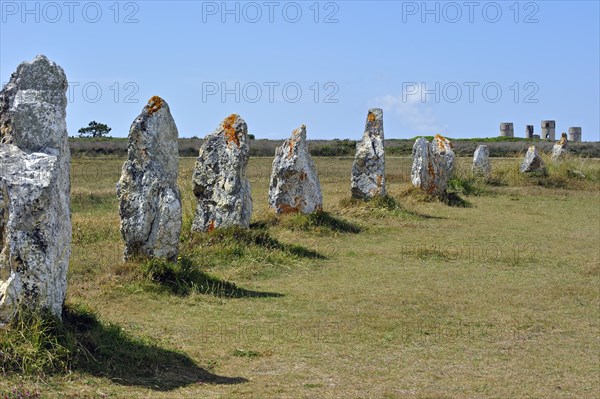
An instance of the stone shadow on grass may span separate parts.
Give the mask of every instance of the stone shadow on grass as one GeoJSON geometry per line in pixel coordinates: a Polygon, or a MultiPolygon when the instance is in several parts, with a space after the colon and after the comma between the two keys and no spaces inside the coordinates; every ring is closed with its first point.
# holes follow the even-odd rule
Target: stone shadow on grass
{"type": "Polygon", "coordinates": [[[168,291],[173,294],[183,296],[188,295],[194,292],[204,294],[227,298],[256,298],[281,297],[284,295],[279,293],[255,291],[242,288],[233,283],[205,273],[198,268],[189,258],[184,257],[180,257],[177,262],[172,262],[162,259],[152,259],[147,261],[144,265],[144,272],[153,282],[157,283],[160,289],[168,291]]]}
{"type": "Polygon", "coordinates": [[[85,309],[68,307],[63,311],[63,322],[60,333],[63,337],[67,348],[71,349],[72,355],[71,370],[85,373],[98,377],[104,377],[119,385],[141,387],[157,391],[168,391],[195,384],[206,384],[229,385],[248,382],[246,378],[220,376],[200,367],[188,356],[181,352],[162,348],[149,340],[133,337],[117,325],[103,323],[91,312],[85,309]]]}
{"type": "Polygon", "coordinates": [[[270,235],[261,222],[250,225],[250,229],[246,229],[235,227],[216,229],[206,234],[198,234],[193,237],[192,243],[196,245],[212,246],[214,245],[236,243],[237,245],[257,247],[268,250],[275,250],[301,258],[316,259],[328,259],[324,255],[318,252],[300,245],[283,243],[270,235]]]}
{"type": "MultiPolygon", "coordinates": [[[[393,197],[388,194],[383,196],[377,196],[370,200],[365,200],[353,198],[344,198],[339,203],[340,207],[348,210],[355,211],[364,216],[379,218],[395,217],[415,220],[426,219],[445,219],[444,217],[429,215],[417,212],[406,208],[393,197]]],[[[410,189],[400,196],[410,196],[421,201],[430,201],[434,198],[418,190],[410,189]]]]}
{"type": "Polygon", "coordinates": [[[453,191],[449,191],[442,197],[441,201],[447,205],[453,207],[457,207],[468,208],[472,207],[472,203],[465,199],[464,199],[457,193],[453,191]]]}
{"type": "Polygon", "coordinates": [[[281,220],[281,224],[291,230],[301,230],[306,231],[317,230],[327,230],[336,233],[346,233],[357,234],[362,231],[361,227],[357,224],[345,220],[325,211],[318,211],[308,214],[301,214],[285,215],[281,220]]]}

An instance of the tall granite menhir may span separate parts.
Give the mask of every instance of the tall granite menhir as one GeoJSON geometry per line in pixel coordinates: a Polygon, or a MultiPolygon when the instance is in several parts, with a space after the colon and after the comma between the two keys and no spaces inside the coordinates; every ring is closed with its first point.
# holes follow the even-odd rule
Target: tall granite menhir
{"type": "Polygon", "coordinates": [[[376,196],[386,196],[385,178],[384,140],[383,119],[383,111],[378,108],[373,108],[368,111],[364,134],[362,140],[356,144],[356,153],[352,169],[351,188],[351,193],[353,198],[368,200],[376,196]]]}
{"type": "Polygon", "coordinates": [[[125,243],[124,258],[129,259],[133,257],[156,257],[174,260],[178,254],[178,246],[182,222],[181,196],[177,184],[179,162],[178,153],[178,131],[167,104],[161,97],[154,96],[149,101],[140,114],[131,125],[128,144],[128,160],[123,164],[121,177],[117,185],[117,195],[120,201],[121,233],[125,243]]]}
{"type": "Polygon", "coordinates": [[[306,141],[306,127],[303,125],[293,131],[292,136],[276,149],[275,159],[273,161],[269,192],[269,206],[279,214],[286,213],[311,213],[322,209],[322,196],[320,184],[314,163],[309,153],[306,141]]]}
{"type": "Polygon", "coordinates": [[[440,197],[445,196],[447,187],[448,180],[452,178],[454,169],[454,155],[452,143],[447,139],[440,135],[436,135],[433,141],[430,143],[424,138],[419,138],[415,141],[412,152],[413,158],[413,162],[411,172],[411,181],[414,187],[418,187],[430,194],[440,197]]]}
{"type": "Polygon", "coordinates": [[[66,277],[69,263],[71,239],[70,198],[70,156],[66,126],[67,80],[62,68],[41,54],[32,61],[20,64],[12,75],[9,82],[0,93],[0,316],[0,325],[10,322],[20,308],[49,311],[57,317],[61,315],[67,284],[66,277]]]}
{"type": "Polygon", "coordinates": [[[197,200],[196,211],[191,231],[209,232],[216,228],[236,226],[249,228],[252,209],[252,204],[250,184],[246,176],[246,170],[249,157],[249,149],[246,123],[239,115],[233,114],[223,120],[218,128],[206,137],[205,141],[200,149],[192,179],[193,183],[193,190],[197,200]]]}
{"type": "Polygon", "coordinates": [[[489,178],[491,173],[491,166],[489,158],[489,148],[485,145],[479,145],[476,149],[474,153],[472,168],[473,173],[475,176],[489,178]]]}

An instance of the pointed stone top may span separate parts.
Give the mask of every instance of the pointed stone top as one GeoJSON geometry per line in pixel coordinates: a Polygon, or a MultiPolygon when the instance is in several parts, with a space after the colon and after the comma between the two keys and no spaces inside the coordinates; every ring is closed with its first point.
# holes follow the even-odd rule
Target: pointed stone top
{"type": "Polygon", "coordinates": [[[306,126],[303,124],[300,126],[292,132],[292,139],[304,141],[306,140],[306,126]]]}
{"type": "Polygon", "coordinates": [[[16,71],[11,77],[10,83],[18,85],[19,90],[66,90],[67,86],[67,80],[63,69],[58,65],[43,55],[38,55],[31,61],[27,61],[23,62],[18,66],[16,71]]]}
{"type": "Polygon", "coordinates": [[[441,154],[452,153],[453,151],[453,146],[451,142],[451,141],[439,134],[437,134],[432,142],[432,150],[437,152],[441,154]]]}
{"type": "Polygon", "coordinates": [[[128,162],[144,170],[152,168],[159,168],[161,177],[163,173],[168,176],[177,176],[178,170],[178,130],[167,103],[161,98],[157,96],[152,96],[141,112],[131,124],[128,139],[128,162]],[[155,166],[148,166],[150,163],[155,166]]]}
{"type": "Polygon", "coordinates": [[[378,136],[383,140],[383,113],[382,109],[378,108],[371,108],[368,112],[365,127],[365,131],[364,136],[378,136]]]}
{"type": "Polygon", "coordinates": [[[435,139],[438,143],[438,145],[445,144],[449,146],[451,147],[449,148],[453,148],[453,145],[450,140],[439,134],[436,134],[435,139]]]}
{"type": "Polygon", "coordinates": [[[289,152],[288,157],[290,157],[293,155],[299,144],[305,148],[306,144],[306,125],[302,125],[295,129],[292,133],[291,137],[286,140],[281,147],[279,151],[283,151],[289,148],[289,152]]]}
{"type": "MultiPolygon", "coordinates": [[[[169,125],[174,124],[167,101],[158,96],[153,96],[148,101],[141,112],[131,125],[130,130],[130,134],[134,131],[150,131],[157,136],[161,134],[162,128],[152,127],[156,124],[160,125],[165,119],[169,121],[169,125]]],[[[170,126],[169,126],[169,130],[173,130],[177,134],[176,129],[170,129],[170,126]]]]}
{"type": "Polygon", "coordinates": [[[168,106],[164,100],[160,97],[158,96],[154,96],[149,99],[149,100],[147,104],[144,109],[144,111],[148,113],[150,116],[162,109],[164,106],[168,111],[168,106]]]}
{"type": "Polygon", "coordinates": [[[22,62],[12,74],[9,81],[0,92],[0,142],[19,146],[22,150],[47,152],[50,148],[58,149],[62,152],[68,152],[65,116],[67,103],[66,93],[67,87],[67,78],[62,68],[44,56],[39,54],[33,61],[22,62]]]}
{"type": "Polygon", "coordinates": [[[377,119],[382,119],[383,115],[383,110],[380,108],[370,108],[368,112],[368,120],[370,121],[374,121],[377,119]]]}
{"type": "Polygon", "coordinates": [[[215,133],[219,134],[223,134],[226,142],[229,148],[233,144],[239,147],[246,142],[247,134],[247,127],[246,123],[243,118],[236,114],[231,114],[222,121],[219,127],[215,133]]]}
{"type": "Polygon", "coordinates": [[[54,62],[53,62],[46,57],[46,56],[42,54],[38,54],[31,63],[38,62],[45,62],[49,64],[54,64],[54,62]]]}

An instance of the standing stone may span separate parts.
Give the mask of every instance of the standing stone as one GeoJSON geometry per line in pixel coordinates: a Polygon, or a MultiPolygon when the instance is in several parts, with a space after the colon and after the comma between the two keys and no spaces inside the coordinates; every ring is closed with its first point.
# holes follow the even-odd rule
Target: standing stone
{"type": "Polygon", "coordinates": [[[475,176],[482,176],[486,178],[489,178],[491,171],[491,167],[489,157],[489,148],[485,145],[479,145],[474,153],[472,170],[475,176]]]}
{"type": "Polygon", "coordinates": [[[552,160],[556,160],[560,158],[565,156],[568,152],[568,142],[566,133],[563,133],[561,139],[556,143],[554,145],[552,149],[552,154],[551,156],[552,160]]]}
{"type": "Polygon", "coordinates": [[[298,212],[309,213],[322,209],[322,196],[321,189],[314,163],[309,153],[306,141],[306,127],[303,125],[293,131],[292,136],[276,149],[275,158],[273,162],[269,192],[269,206],[278,213],[294,213],[298,212]]]}
{"type": "Polygon", "coordinates": [[[448,181],[453,176],[454,166],[454,153],[451,142],[447,139],[440,135],[436,135],[433,141],[430,143],[424,138],[418,138],[413,146],[413,163],[411,173],[411,181],[414,187],[418,187],[430,194],[441,197],[445,195],[448,181]]]}
{"type": "Polygon", "coordinates": [[[426,139],[421,137],[416,139],[412,149],[413,162],[411,172],[411,181],[413,186],[421,188],[429,193],[433,193],[434,189],[433,183],[435,171],[434,170],[429,143],[426,139]]]}
{"type": "Polygon", "coordinates": [[[121,177],[117,185],[117,195],[120,201],[121,234],[125,242],[124,259],[130,259],[134,257],[157,257],[172,260],[177,259],[182,220],[182,214],[180,192],[177,185],[179,163],[178,152],[178,131],[167,102],[155,95],[143,109],[140,115],[135,119],[130,128],[128,144],[128,160],[123,164],[121,177]]]}
{"type": "Polygon", "coordinates": [[[438,175],[437,173],[439,179],[444,179],[444,187],[446,186],[446,182],[453,177],[454,169],[454,163],[455,155],[452,143],[446,138],[438,134],[434,138],[431,144],[432,153],[437,162],[439,168],[438,175]]]}
{"type": "Polygon", "coordinates": [[[0,325],[9,322],[21,307],[34,310],[45,309],[60,318],[67,287],[66,276],[69,262],[71,241],[70,197],[70,156],[66,126],[67,80],[62,68],[41,54],[32,61],[20,64],[0,94],[0,306],[0,325]]]}
{"type": "Polygon", "coordinates": [[[542,159],[539,155],[535,146],[530,146],[520,167],[521,173],[540,173],[545,174],[546,170],[545,165],[542,159]]]}
{"type": "Polygon", "coordinates": [[[249,157],[249,151],[246,122],[238,115],[232,114],[223,120],[220,125],[214,132],[207,136],[204,143],[200,149],[192,179],[197,205],[195,216],[192,226],[192,231],[208,232],[220,227],[240,226],[245,228],[249,227],[252,210],[252,204],[250,184],[246,176],[246,170],[249,157]]]}
{"type": "Polygon", "coordinates": [[[358,199],[369,200],[376,196],[386,196],[385,178],[384,140],[383,119],[383,111],[378,108],[373,108],[368,111],[364,134],[362,139],[356,146],[356,153],[352,169],[351,189],[352,197],[358,199]]]}

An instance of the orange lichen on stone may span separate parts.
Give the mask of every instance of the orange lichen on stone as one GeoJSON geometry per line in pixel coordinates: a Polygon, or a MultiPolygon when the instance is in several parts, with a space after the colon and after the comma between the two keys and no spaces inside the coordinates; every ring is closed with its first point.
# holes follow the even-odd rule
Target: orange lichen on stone
{"type": "Polygon", "coordinates": [[[299,178],[302,182],[303,181],[306,179],[307,175],[305,172],[301,172],[299,176],[299,178]]]}
{"type": "Polygon", "coordinates": [[[225,135],[226,142],[229,144],[233,142],[239,147],[240,145],[240,141],[235,129],[233,126],[237,120],[237,115],[232,114],[226,118],[223,123],[223,127],[225,135]]]}
{"type": "Polygon", "coordinates": [[[304,201],[301,197],[295,197],[294,200],[295,205],[293,206],[289,204],[279,204],[278,209],[279,213],[285,214],[294,213],[298,213],[300,210],[304,201]]]}
{"type": "Polygon", "coordinates": [[[294,207],[290,205],[286,204],[280,204],[278,207],[278,212],[284,214],[295,213],[299,212],[299,207],[294,207]]]}
{"type": "Polygon", "coordinates": [[[296,138],[290,138],[288,143],[289,149],[288,159],[289,157],[290,159],[293,155],[293,152],[296,146],[296,145],[300,140],[299,136],[296,140],[296,138]]]}
{"type": "Polygon", "coordinates": [[[378,175],[377,178],[377,187],[380,188],[382,187],[382,181],[383,177],[382,175],[378,175]]]}
{"type": "Polygon", "coordinates": [[[209,225],[207,231],[208,232],[210,232],[214,230],[215,228],[215,222],[216,221],[212,220],[209,225]]]}
{"type": "Polygon", "coordinates": [[[445,150],[445,148],[443,144],[445,143],[449,145],[452,150],[453,148],[453,144],[447,139],[446,138],[439,134],[438,133],[435,137],[436,140],[438,144],[439,149],[441,150],[445,150]]]}
{"type": "Polygon", "coordinates": [[[368,122],[372,122],[376,120],[376,115],[371,112],[369,112],[368,115],[368,122]]]}
{"type": "Polygon", "coordinates": [[[289,148],[289,151],[288,158],[292,158],[293,152],[297,144],[301,141],[302,137],[301,133],[304,128],[305,130],[305,125],[301,125],[301,127],[293,131],[292,135],[289,140],[288,138],[287,144],[289,148]]]}
{"type": "Polygon", "coordinates": [[[151,115],[158,111],[162,108],[163,104],[163,99],[158,96],[152,96],[148,102],[148,114],[151,115]]]}

